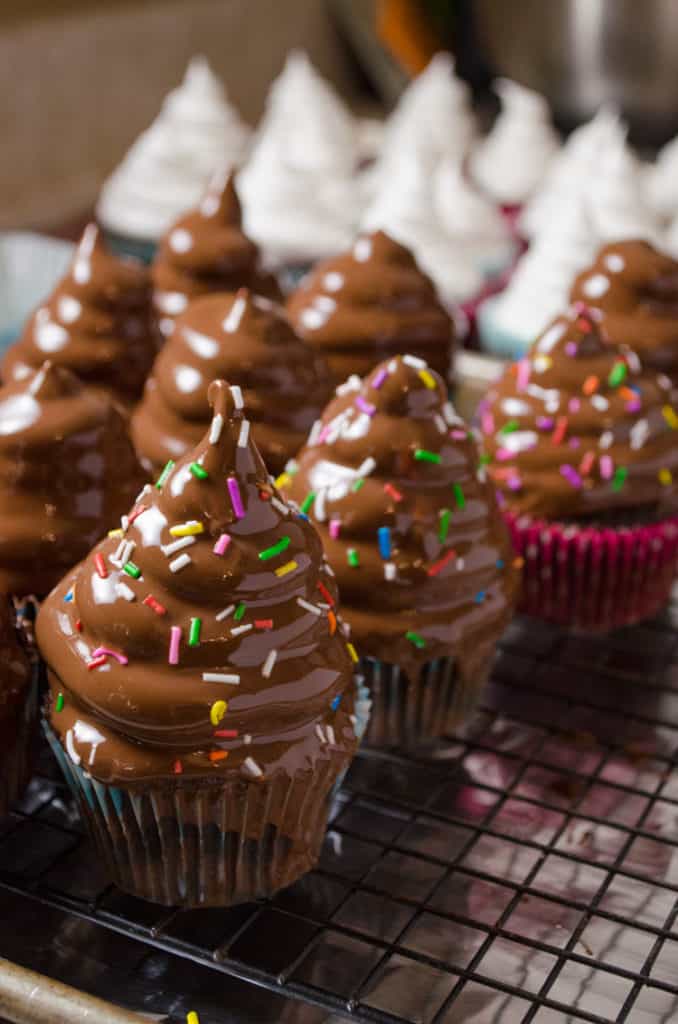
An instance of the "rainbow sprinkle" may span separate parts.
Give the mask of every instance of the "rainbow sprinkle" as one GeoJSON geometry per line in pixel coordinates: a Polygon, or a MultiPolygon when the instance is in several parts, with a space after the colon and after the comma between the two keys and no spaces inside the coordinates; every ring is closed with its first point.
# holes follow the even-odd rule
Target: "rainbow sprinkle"
{"type": "Polygon", "coordinates": [[[658,474],[658,478],[661,484],[665,486],[671,485],[673,481],[672,472],[667,468],[662,468],[658,474]]]}
{"type": "Polygon", "coordinates": [[[390,558],[392,549],[391,540],[391,533],[389,527],[383,526],[378,529],[378,542],[380,554],[383,560],[387,560],[390,558]]]}
{"type": "Polygon", "coordinates": [[[424,369],[420,369],[418,375],[422,381],[427,389],[431,390],[435,390],[436,386],[435,380],[429,370],[424,369]]]}
{"type": "Polygon", "coordinates": [[[678,429],[678,416],[675,411],[671,406],[666,405],[662,409],[662,414],[665,420],[671,429],[678,429]]]}
{"type": "Polygon", "coordinates": [[[189,469],[191,473],[195,478],[199,480],[203,480],[207,479],[209,475],[207,471],[197,462],[190,463],[189,469]]]}
{"type": "Polygon", "coordinates": [[[215,682],[233,685],[238,685],[240,682],[240,676],[236,674],[212,672],[202,672],[202,680],[205,682],[215,682]]]}
{"type": "Polygon", "coordinates": [[[441,464],[441,455],[425,449],[415,449],[414,456],[415,460],[435,464],[441,464]]]}
{"type": "Polygon", "coordinates": [[[465,506],[465,497],[462,489],[460,485],[455,482],[452,486],[453,491],[456,503],[458,508],[463,509],[465,506]]]}
{"type": "Polygon", "coordinates": [[[268,654],[262,666],[261,673],[264,678],[269,678],[275,665],[278,655],[277,649],[272,649],[268,654]]]}
{"type": "Polygon", "coordinates": [[[143,600],[142,603],[157,614],[162,616],[166,614],[166,608],[159,602],[155,598],[152,594],[148,594],[143,600]]]}
{"type": "Polygon", "coordinates": [[[356,397],[355,402],[356,407],[362,412],[371,417],[376,413],[376,406],[366,400],[363,396],[360,395],[356,397]]]}
{"type": "Polygon", "coordinates": [[[358,552],[353,548],[349,548],[347,551],[347,556],[348,564],[353,568],[359,567],[360,562],[358,552]]]}
{"type": "Polygon", "coordinates": [[[62,692],[60,692],[57,694],[54,711],[58,713],[62,711],[64,707],[64,696],[62,692]]]}
{"type": "Polygon", "coordinates": [[[447,538],[451,516],[451,509],[443,509],[440,513],[440,517],[438,537],[440,542],[444,543],[447,538]]]}
{"type": "Polygon", "coordinates": [[[291,572],[292,572],[298,568],[298,563],[293,560],[274,570],[276,576],[281,577],[291,572]]]}
{"type": "Polygon", "coordinates": [[[228,706],[227,702],[223,700],[217,700],[212,705],[210,711],[210,720],[213,726],[217,727],[226,714],[228,706]]]}
{"type": "Polygon", "coordinates": [[[139,579],[141,576],[141,570],[136,564],[131,561],[127,561],[122,568],[125,573],[134,579],[139,579]]]}
{"type": "Polygon", "coordinates": [[[234,620],[240,622],[244,616],[247,607],[244,602],[240,602],[235,610],[234,616],[234,620]]]}
{"type": "Polygon", "coordinates": [[[359,659],[356,650],[354,646],[351,642],[346,643],[346,647],[351,658],[354,663],[358,663],[359,659]]]}
{"type": "Polygon", "coordinates": [[[428,575],[432,577],[438,574],[452,559],[456,557],[456,553],[454,550],[450,550],[440,559],[429,567],[428,571],[428,575]]]}
{"type": "Polygon", "coordinates": [[[413,631],[407,631],[405,634],[405,638],[409,641],[418,649],[422,649],[426,647],[426,642],[424,638],[419,634],[413,631]]]}
{"type": "Polygon", "coordinates": [[[303,501],[300,507],[301,511],[305,514],[308,513],[316,497],[316,492],[312,491],[306,497],[303,501]]]}
{"type": "Polygon", "coordinates": [[[177,626],[172,626],[170,630],[170,636],[168,656],[168,660],[169,664],[174,665],[178,664],[179,660],[179,651],[182,632],[181,627],[177,626]]]}
{"type": "Polygon", "coordinates": [[[615,493],[621,490],[625,483],[628,475],[628,469],[625,467],[617,467],[612,481],[612,489],[615,493]]]}
{"type": "Polygon", "coordinates": [[[229,477],[227,481],[227,486],[233,509],[235,516],[239,519],[244,518],[245,514],[239,487],[238,482],[235,477],[229,477]]]}
{"type": "Polygon", "coordinates": [[[338,519],[330,519],[329,526],[329,533],[331,538],[336,540],[339,536],[341,523],[338,519]]]}
{"type": "Polygon", "coordinates": [[[103,557],[99,551],[94,556],[94,560],[97,573],[101,579],[106,579],[108,576],[108,572],[103,557]]]}
{"type": "Polygon", "coordinates": [[[201,534],[204,532],[204,528],[203,524],[197,521],[187,521],[187,522],[170,527],[170,535],[174,537],[182,537],[193,536],[201,534]]]}
{"type": "Polygon", "coordinates": [[[608,385],[615,388],[621,385],[626,378],[628,372],[628,368],[625,362],[621,361],[617,361],[614,365],[608,377],[608,385]]]}
{"type": "Polygon", "coordinates": [[[229,534],[224,533],[220,535],[213,548],[213,553],[220,556],[223,556],[231,542],[231,538],[229,534]]]}
{"type": "Polygon", "coordinates": [[[289,547],[291,540],[289,536],[285,536],[278,541],[277,543],[258,553],[258,558],[263,561],[265,561],[275,557],[285,551],[289,547]]]}
{"type": "Polygon", "coordinates": [[[166,464],[161,473],[155,484],[155,487],[160,490],[163,486],[170,474],[175,465],[175,461],[170,459],[166,464]]]}
{"type": "Polygon", "coordinates": [[[201,617],[192,617],[190,623],[190,627],[188,643],[191,647],[199,646],[202,623],[201,617]]]}

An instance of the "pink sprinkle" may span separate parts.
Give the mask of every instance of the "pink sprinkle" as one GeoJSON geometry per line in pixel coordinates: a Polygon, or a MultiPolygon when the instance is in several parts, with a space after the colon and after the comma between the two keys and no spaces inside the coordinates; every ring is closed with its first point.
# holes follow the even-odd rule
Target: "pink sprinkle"
{"type": "Polygon", "coordinates": [[[365,397],[358,395],[355,400],[355,404],[359,409],[370,417],[374,415],[376,411],[376,407],[371,403],[370,403],[363,398],[365,397]]]}
{"type": "Polygon", "coordinates": [[[229,477],[227,483],[228,489],[232,504],[233,510],[237,518],[243,518],[245,514],[238,483],[235,477],[229,477]]]}
{"type": "Polygon", "coordinates": [[[507,461],[511,460],[514,456],[513,452],[508,449],[504,448],[499,448],[496,453],[496,458],[500,461],[507,461]]]}
{"type": "Polygon", "coordinates": [[[574,488],[579,488],[582,486],[582,482],[581,478],[575,469],[571,465],[565,464],[560,467],[561,474],[574,488]]]}
{"type": "Polygon", "coordinates": [[[177,626],[172,626],[170,632],[170,639],[168,660],[169,664],[176,665],[179,661],[179,650],[181,638],[181,627],[177,626]]]}
{"type": "Polygon", "coordinates": [[[568,356],[572,357],[576,356],[577,352],[577,347],[576,343],[572,342],[568,342],[565,347],[565,351],[568,356]]]}
{"type": "Polygon", "coordinates": [[[382,386],[388,375],[388,371],[384,368],[382,368],[375,374],[371,382],[371,388],[378,389],[382,386]]]}
{"type": "Polygon", "coordinates": [[[581,474],[585,476],[589,474],[595,461],[596,456],[593,451],[588,451],[582,458],[579,469],[581,474]]]}
{"type": "Polygon", "coordinates": [[[530,369],[531,369],[529,360],[525,358],[520,360],[517,365],[517,386],[518,390],[525,390],[529,382],[530,374],[530,369]]]}
{"type": "Polygon", "coordinates": [[[570,448],[575,449],[579,448],[581,442],[578,437],[571,437],[568,442],[570,448]]]}
{"type": "Polygon", "coordinates": [[[522,485],[521,479],[518,475],[514,475],[508,479],[507,484],[508,488],[512,491],[516,491],[521,489],[522,485]]]}
{"type": "Polygon", "coordinates": [[[614,473],[614,464],[612,458],[608,455],[602,455],[599,460],[601,477],[606,480],[611,479],[614,473]]]}
{"type": "Polygon", "coordinates": [[[450,436],[455,440],[464,440],[467,438],[467,434],[465,431],[457,429],[451,429],[450,432],[450,436]]]}
{"type": "Polygon", "coordinates": [[[218,539],[214,545],[213,552],[218,555],[223,555],[231,542],[231,538],[229,534],[223,533],[218,539]]]}
{"type": "Polygon", "coordinates": [[[98,647],[93,651],[91,655],[93,659],[103,656],[109,656],[114,658],[120,665],[128,665],[128,659],[125,655],[105,647],[98,647]]]}
{"type": "Polygon", "coordinates": [[[320,432],[315,443],[318,445],[323,444],[330,432],[330,425],[325,425],[320,432]]]}
{"type": "Polygon", "coordinates": [[[495,424],[493,416],[491,412],[483,413],[481,422],[483,433],[487,435],[493,434],[495,430],[495,424]]]}
{"type": "Polygon", "coordinates": [[[580,398],[574,397],[570,399],[568,404],[568,408],[571,413],[575,413],[579,411],[581,406],[580,398]]]}
{"type": "Polygon", "coordinates": [[[329,531],[331,538],[336,540],[339,536],[340,526],[341,525],[340,520],[336,519],[331,519],[329,523],[329,531]]]}
{"type": "Polygon", "coordinates": [[[536,422],[538,429],[543,430],[550,430],[554,427],[554,422],[553,418],[540,416],[541,417],[537,417],[536,422]]]}
{"type": "Polygon", "coordinates": [[[639,412],[642,407],[640,400],[634,399],[626,404],[626,411],[632,413],[639,412]]]}

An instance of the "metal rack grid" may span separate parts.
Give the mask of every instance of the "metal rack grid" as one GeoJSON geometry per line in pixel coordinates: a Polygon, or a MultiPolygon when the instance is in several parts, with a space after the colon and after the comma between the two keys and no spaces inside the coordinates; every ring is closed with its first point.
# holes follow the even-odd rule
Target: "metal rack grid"
{"type": "Polygon", "coordinates": [[[638,1024],[678,1020],[678,773],[673,771],[678,740],[678,605],[657,621],[603,638],[584,639],[526,620],[515,620],[503,640],[482,707],[465,731],[424,757],[362,750],[335,805],[319,869],[271,901],[223,910],[176,912],[135,900],[108,886],[79,827],[72,804],[45,750],[42,772],[21,807],[0,830],[0,954],[136,1007],[184,1021],[187,1008],[199,1009],[203,1023],[283,1021],[305,1024],[344,1020],[438,1024],[492,1024],[626,1021],[638,1024]]]}

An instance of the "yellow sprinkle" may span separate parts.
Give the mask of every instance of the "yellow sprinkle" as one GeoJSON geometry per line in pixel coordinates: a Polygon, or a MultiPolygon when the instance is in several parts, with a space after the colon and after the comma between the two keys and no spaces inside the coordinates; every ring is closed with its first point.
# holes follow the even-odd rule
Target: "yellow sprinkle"
{"type": "Polygon", "coordinates": [[[665,405],[662,410],[663,415],[668,425],[673,429],[678,429],[678,415],[672,407],[668,405],[665,405]]]}
{"type": "Polygon", "coordinates": [[[187,1015],[186,1020],[186,1024],[200,1024],[198,1014],[194,1011],[190,1011],[187,1015]]]}
{"type": "Polygon", "coordinates": [[[353,644],[349,642],[346,645],[351,658],[354,663],[357,663],[359,660],[358,655],[355,648],[353,644]]]}
{"type": "Polygon", "coordinates": [[[202,523],[195,521],[191,521],[171,527],[169,531],[172,537],[182,537],[198,535],[204,533],[204,527],[202,523]]]}
{"type": "Polygon", "coordinates": [[[672,484],[673,480],[671,471],[667,468],[664,468],[659,471],[658,476],[659,480],[661,484],[667,486],[672,484]]]}
{"type": "Polygon", "coordinates": [[[295,561],[291,561],[275,569],[275,575],[279,577],[283,576],[293,571],[298,568],[298,563],[295,561]]]}
{"type": "Polygon", "coordinates": [[[217,726],[226,714],[228,706],[226,701],[222,700],[217,700],[212,706],[210,712],[210,718],[212,725],[217,726]]]}
{"type": "Polygon", "coordinates": [[[116,529],[113,529],[108,532],[107,536],[110,538],[117,538],[123,536],[123,531],[120,527],[116,529]]]}
{"type": "Polygon", "coordinates": [[[435,380],[429,371],[423,369],[420,370],[418,375],[428,389],[435,390],[436,386],[435,380]]]}
{"type": "Polygon", "coordinates": [[[275,487],[279,489],[287,486],[291,481],[291,476],[287,473],[283,472],[283,473],[279,475],[275,481],[275,487]]]}

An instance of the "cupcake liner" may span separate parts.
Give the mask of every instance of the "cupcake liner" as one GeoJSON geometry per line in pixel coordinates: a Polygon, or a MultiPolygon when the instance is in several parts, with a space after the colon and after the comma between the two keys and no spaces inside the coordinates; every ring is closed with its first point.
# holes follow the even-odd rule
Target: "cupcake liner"
{"type": "Polygon", "coordinates": [[[524,559],[523,580],[519,609],[537,618],[589,632],[604,632],[653,617],[667,604],[675,577],[678,558],[678,516],[653,524],[610,528],[534,521],[505,512],[516,553],[524,559]]]}
{"type": "Polygon", "coordinates": [[[9,727],[0,729],[0,820],[5,817],[11,805],[21,796],[31,777],[34,759],[38,716],[38,672],[34,665],[30,686],[22,707],[18,708],[15,720],[8,723],[9,727]]]}
{"type": "Polygon", "coordinates": [[[50,726],[45,721],[44,728],[51,747],[78,802],[84,822],[116,886],[140,898],[166,905],[187,907],[226,906],[270,896],[313,868],[317,861],[326,826],[337,762],[328,759],[313,773],[301,771],[291,778],[279,773],[268,779],[250,781],[241,777],[215,784],[188,780],[180,784],[171,779],[127,789],[99,782],[70,760],[50,726]]]}
{"type": "Polygon", "coordinates": [[[477,332],[481,349],[499,357],[512,360],[518,359],[524,355],[533,340],[531,336],[519,337],[496,322],[496,306],[499,295],[484,296],[476,307],[474,313],[477,332]]]}
{"type": "Polygon", "coordinates": [[[434,743],[439,737],[458,727],[474,709],[487,675],[485,670],[470,686],[461,680],[453,657],[432,660],[422,666],[414,683],[400,667],[372,658],[361,658],[359,669],[372,697],[372,710],[365,741],[371,745],[412,747],[434,743]]]}
{"type": "Polygon", "coordinates": [[[157,242],[149,240],[135,238],[118,234],[102,226],[103,237],[110,248],[116,255],[123,257],[131,257],[147,265],[151,263],[157,249],[157,242]]]}

